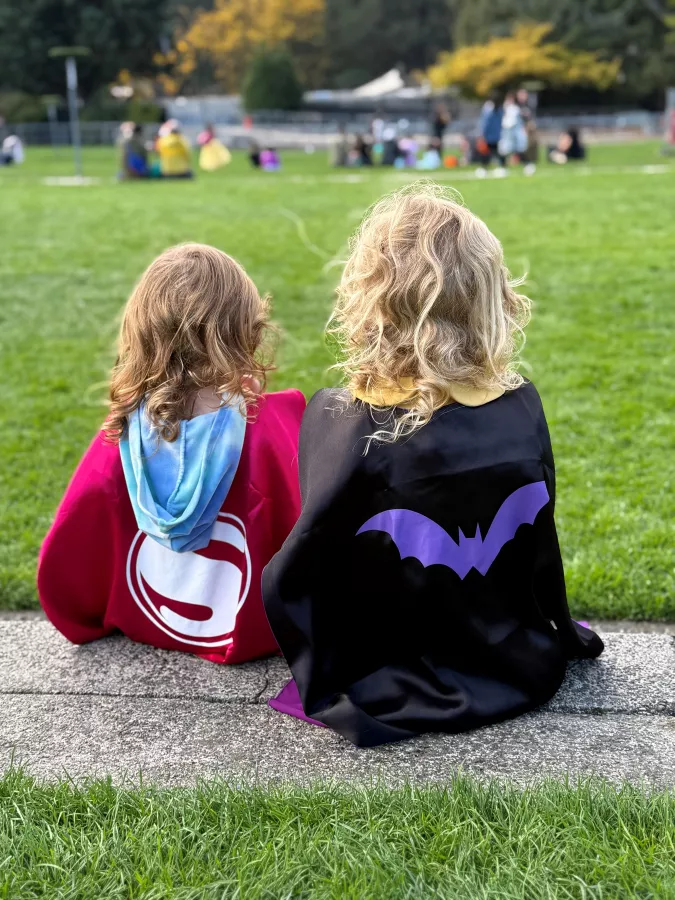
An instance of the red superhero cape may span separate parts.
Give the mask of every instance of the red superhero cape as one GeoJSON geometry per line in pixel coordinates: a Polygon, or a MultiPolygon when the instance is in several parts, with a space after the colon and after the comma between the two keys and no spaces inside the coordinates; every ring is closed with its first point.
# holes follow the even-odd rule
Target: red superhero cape
{"type": "Polygon", "coordinates": [[[305,403],[300,391],[286,391],[262,397],[255,419],[248,424],[238,471],[213,529],[211,542],[203,551],[179,553],[167,549],[139,531],[128,494],[118,446],[105,441],[102,432],[96,436],[74,475],[41,550],[38,571],[38,590],[42,607],[55,627],[74,643],[86,643],[119,630],[133,640],[166,649],[189,651],[217,663],[237,663],[279,652],[262,607],[261,571],[283,543],[301,511],[297,469],[298,434],[305,403]]]}

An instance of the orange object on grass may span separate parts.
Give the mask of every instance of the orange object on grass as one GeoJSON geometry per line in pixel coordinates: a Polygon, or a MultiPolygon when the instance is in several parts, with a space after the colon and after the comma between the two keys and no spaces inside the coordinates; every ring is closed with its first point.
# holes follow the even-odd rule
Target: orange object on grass
{"type": "Polygon", "coordinates": [[[453,155],[446,155],[443,162],[446,168],[454,168],[459,165],[459,161],[457,156],[453,155]]]}

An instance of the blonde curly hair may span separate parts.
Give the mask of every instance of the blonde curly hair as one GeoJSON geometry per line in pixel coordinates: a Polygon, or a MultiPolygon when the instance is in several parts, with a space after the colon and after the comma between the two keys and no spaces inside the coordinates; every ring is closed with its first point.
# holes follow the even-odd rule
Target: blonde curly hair
{"type": "Polygon", "coordinates": [[[327,330],[337,341],[341,353],[337,365],[353,398],[372,396],[412,386],[404,409],[391,412],[390,425],[375,434],[376,441],[393,442],[428,424],[434,412],[452,400],[452,385],[489,391],[516,389],[524,380],[515,368],[517,352],[524,341],[523,328],[529,319],[530,301],[513,289],[523,282],[511,280],[504,263],[501,244],[478,217],[471,213],[455,195],[432,183],[417,183],[382,198],[368,212],[350,243],[350,254],[337,290],[338,300],[327,330]]]}
{"type": "Polygon", "coordinates": [[[152,262],[137,284],[126,305],[118,343],[118,355],[110,383],[110,412],[104,426],[106,437],[116,443],[125,433],[129,416],[145,401],[148,416],[162,438],[170,442],[179,437],[180,421],[191,417],[196,395],[201,388],[215,387],[225,402],[238,401],[243,412],[256,395],[247,376],[258,379],[263,385],[270,366],[259,356],[268,323],[269,303],[267,297],[261,297],[252,280],[234,259],[214,247],[196,243],[189,243],[168,249],[152,262]]]}

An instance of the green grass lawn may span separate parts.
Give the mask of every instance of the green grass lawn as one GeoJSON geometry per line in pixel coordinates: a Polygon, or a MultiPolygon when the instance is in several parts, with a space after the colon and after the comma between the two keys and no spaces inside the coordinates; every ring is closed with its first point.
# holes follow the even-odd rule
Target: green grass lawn
{"type": "MultiPolygon", "coordinates": [[[[73,172],[69,154],[29,148],[25,167],[0,169],[1,216],[0,221],[0,358],[2,362],[0,400],[0,609],[35,607],[34,574],[38,548],[74,466],[104,415],[103,401],[120,309],[140,271],[167,245],[186,240],[210,242],[239,258],[260,287],[274,296],[274,315],[285,331],[274,385],[298,387],[309,394],[332,380],[326,369],[330,360],[321,337],[339,270],[329,264],[343,255],[346,239],[371,201],[412,178],[403,172],[331,172],[323,154],[286,154],[282,174],[254,173],[240,154],[226,171],[201,176],[193,183],[114,183],[115,153],[107,148],[85,151],[85,173],[102,179],[90,187],[54,187],[42,183],[42,176],[73,172]]],[[[675,619],[673,539],[673,327],[675,323],[672,210],[675,204],[675,168],[659,155],[657,142],[592,148],[589,167],[558,169],[542,166],[536,176],[479,181],[465,172],[442,172],[437,179],[454,185],[503,242],[513,272],[528,271],[535,308],[525,355],[526,372],[540,388],[551,425],[558,464],[558,516],[571,604],[576,615],[675,619]]]]}
{"type": "Polygon", "coordinates": [[[176,898],[270,900],[307,897],[340,900],[459,898],[463,900],[537,900],[541,898],[672,898],[675,894],[675,796],[625,787],[619,792],[598,783],[587,783],[572,787],[551,783],[524,791],[456,779],[446,788],[405,789],[351,788],[319,785],[305,789],[282,786],[265,790],[208,783],[191,790],[116,789],[104,781],[78,788],[68,783],[45,787],[14,771],[0,779],[0,897],[105,900],[176,898]]]}

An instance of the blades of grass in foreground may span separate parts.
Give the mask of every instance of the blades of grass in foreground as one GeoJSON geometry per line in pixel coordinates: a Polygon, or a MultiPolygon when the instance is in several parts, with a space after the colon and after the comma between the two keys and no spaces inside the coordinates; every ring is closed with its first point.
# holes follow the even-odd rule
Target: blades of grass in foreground
{"type": "Polygon", "coordinates": [[[619,790],[592,780],[572,787],[551,782],[523,791],[493,783],[483,785],[459,776],[446,789],[408,787],[393,791],[378,786],[363,788],[321,784],[306,788],[237,786],[207,781],[192,789],[118,788],[108,781],[46,785],[14,769],[0,780],[0,897],[101,898],[274,898],[293,897],[350,898],[549,898],[675,897],[675,795],[624,787],[619,790]]]}

